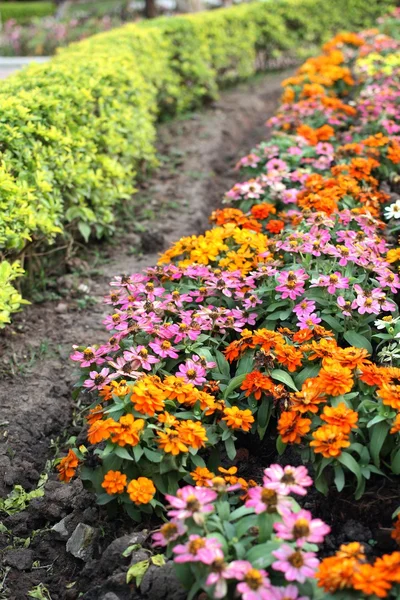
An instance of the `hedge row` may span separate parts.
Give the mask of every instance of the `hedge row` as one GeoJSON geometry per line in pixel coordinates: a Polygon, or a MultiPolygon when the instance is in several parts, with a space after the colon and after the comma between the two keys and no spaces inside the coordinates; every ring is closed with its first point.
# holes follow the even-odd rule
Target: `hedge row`
{"type": "MultiPolygon", "coordinates": [[[[91,234],[101,236],[112,229],[116,205],[133,194],[135,173],[144,162],[152,164],[155,158],[155,122],[157,118],[190,110],[217,96],[218,88],[252,75],[266,63],[264,59],[287,51],[296,56],[300,50],[322,42],[330,33],[342,27],[368,26],[392,4],[387,0],[375,1],[366,6],[362,0],[341,0],[327,4],[322,0],[277,0],[273,3],[257,2],[214,11],[129,25],[72,45],[45,65],[35,65],[3,82],[0,94],[0,209],[0,261],[24,257],[26,246],[33,241],[51,242],[68,227],[69,231],[78,231],[87,240],[91,234]]],[[[0,299],[0,325],[8,322],[10,314],[18,307],[6,299],[0,299]]]]}
{"type": "Polygon", "coordinates": [[[10,19],[14,19],[19,23],[25,23],[31,19],[45,17],[54,14],[55,6],[52,2],[44,1],[40,1],[36,2],[1,2],[0,11],[1,22],[4,22],[10,19]]]}

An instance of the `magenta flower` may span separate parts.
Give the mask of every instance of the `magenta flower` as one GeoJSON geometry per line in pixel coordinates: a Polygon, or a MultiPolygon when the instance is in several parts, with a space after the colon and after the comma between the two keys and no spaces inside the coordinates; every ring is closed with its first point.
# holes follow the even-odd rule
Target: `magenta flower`
{"type": "Polygon", "coordinates": [[[312,519],[312,514],[308,511],[303,509],[296,513],[286,512],[282,515],[282,522],[278,522],[274,524],[274,528],[279,538],[286,540],[295,541],[300,548],[306,543],[321,543],[326,535],[330,532],[330,527],[319,519],[312,519]]]}
{"type": "Polygon", "coordinates": [[[270,590],[271,595],[269,600],[310,600],[309,597],[301,596],[300,598],[299,593],[298,587],[292,584],[285,587],[271,587],[270,590]]]}
{"type": "Polygon", "coordinates": [[[152,538],[154,546],[166,546],[171,542],[175,540],[186,532],[186,528],[181,521],[172,521],[165,524],[161,527],[159,531],[153,534],[152,538]]]}
{"type": "MultiPolygon", "coordinates": [[[[244,568],[247,561],[234,561],[241,564],[236,566],[237,573],[241,572],[241,577],[242,581],[237,585],[236,589],[241,595],[243,600],[269,600],[270,596],[269,592],[270,588],[270,581],[265,570],[261,569],[255,569],[250,562],[244,571],[244,568]]],[[[232,562],[231,566],[235,564],[232,562]]]]}
{"type": "Polygon", "coordinates": [[[89,374],[89,379],[84,381],[83,386],[88,389],[93,390],[95,389],[100,390],[116,376],[114,375],[109,375],[110,370],[107,368],[103,368],[99,373],[96,371],[91,371],[89,374]]]}
{"type": "Polygon", "coordinates": [[[173,549],[173,551],[176,555],[173,561],[177,563],[198,562],[202,562],[203,564],[210,565],[217,559],[223,559],[224,557],[221,547],[221,543],[215,538],[203,538],[196,534],[189,535],[189,541],[185,544],[178,544],[173,549]]]}
{"type": "Polygon", "coordinates": [[[159,359],[149,353],[147,349],[142,345],[140,345],[135,348],[131,347],[129,350],[125,351],[123,355],[124,359],[128,362],[132,362],[132,367],[136,370],[139,366],[145,370],[151,370],[152,366],[150,365],[159,363],[161,361],[159,359]]]}
{"type": "Polygon", "coordinates": [[[349,286],[349,278],[343,277],[341,273],[336,271],[330,275],[321,275],[317,280],[313,280],[313,282],[310,287],[326,287],[328,292],[331,294],[335,293],[337,289],[347,289],[349,286]]]}
{"type": "Polygon", "coordinates": [[[286,498],[280,495],[274,490],[267,487],[256,486],[249,489],[247,493],[248,498],[245,503],[245,507],[253,508],[256,514],[259,514],[264,512],[284,514],[282,513],[290,508],[290,501],[286,498]]]}
{"type": "Polygon", "coordinates": [[[88,367],[93,364],[101,365],[106,361],[102,357],[104,353],[104,349],[103,347],[96,349],[92,347],[88,347],[81,351],[78,350],[78,346],[72,346],[75,351],[74,353],[70,355],[70,359],[76,361],[80,361],[80,367],[83,368],[88,367]]]}
{"type": "Polygon", "coordinates": [[[343,316],[351,316],[352,304],[350,301],[346,300],[341,296],[340,295],[337,299],[337,304],[341,310],[343,316]]]}
{"type": "Polygon", "coordinates": [[[167,514],[170,517],[183,520],[191,517],[200,524],[203,520],[203,513],[213,512],[214,508],[212,503],[216,500],[217,496],[216,492],[207,488],[195,487],[188,485],[178,490],[176,496],[168,495],[165,496],[170,505],[175,510],[169,510],[167,514]]]}
{"type": "Polygon", "coordinates": [[[200,385],[206,382],[206,371],[204,367],[199,363],[194,362],[192,359],[188,359],[185,363],[179,365],[179,369],[175,376],[185,379],[184,380],[188,383],[195,385],[200,385]]]}
{"type": "Polygon", "coordinates": [[[206,586],[214,586],[213,597],[218,599],[226,597],[227,592],[227,579],[235,578],[232,573],[231,565],[225,563],[224,558],[217,558],[210,566],[211,571],[208,576],[206,580],[206,586]]]}
{"type": "Polygon", "coordinates": [[[286,495],[293,493],[300,495],[306,495],[307,492],[305,488],[311,486],[313,482],[305,466],[294,467],[288,465],[284,467],[278,464],[274,464],[264,470],[264,486],[274,490],[279,494],[286,495]]]}
{"type": "Polygon", "coordinates": [[[298,319],[297,325],[300,329],[304,329],[311,328],[321,322],[323,320],[315,313],[313,313],[308,315],[304,315],[298,319]]]}
{"type": "Polygon", "coordinates": [[[170,341],[165,339],[155,339],[154,341],[149,343],[149,346],[153,349],[154,353],[163,358],[178,358],[178,353],[174,349],[170,341]]]}
{"type": "Polygon", "coordinates": [[[299,318],[310,315],[315,309],[316,305],[314,301],[303,299],[302,301],[294,306],[293,311],[299,318]]]}
{"type": "Polygon", "coordinates": [[[282,547],[272,553],[278,560],[272,563],[272,568],[283,573],[287,581],[297,581],[300,583],[304,583],[307,578],[313,577],[319,563],[314,552],[304,552],[299,549],[295,549],[288,545],[283,545],[282,547]]]}
{"type": "Polygon", "coordinates": [[[304,292],[304,283],[309,277],[306,273],[304,269],[300,269],[295,271],[292,270],[288,271],[283,271],[278,275],[277,279],[280,285],[274,288],[275,290],[282,293],[282,299],[290,298],[291,300],[295,300],[297,296],[301,296],[304,292]]]}

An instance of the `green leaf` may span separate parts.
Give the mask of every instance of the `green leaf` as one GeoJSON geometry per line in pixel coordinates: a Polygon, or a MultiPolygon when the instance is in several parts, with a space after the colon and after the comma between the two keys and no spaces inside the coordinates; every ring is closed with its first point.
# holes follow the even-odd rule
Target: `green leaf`
{"type": "Polygon", "coordinates": [[[344,328],[340,322],[335,318],[329,315],[321,314],[321,317],[323,320],[325,322],[332,328],[335,333],[340,333],[344,331],[344,328]]]}
{"type": "Polygon", "coordinates": [[[115,454],[119,457],[125,460],[133,461],[134,459],[133,457],[128,451],[125,447],[117,446],[114,449],[115,454]]]}
{"type": "Polygon", "coordinates": [[[370,438],[369,448],[371,457],[375,465],[379,468],[380,462],[380,453],[383,445],[390,429],[390,425],[386,422],[380,422],[373,427],[372,434],[370,438]]]}
{"type": "Polygon", "coordinates": [[[106,493],[101,493],[96,496],[96,500],[97,504],[101,505],[105,505],[115,500],[116,496],[117,495],[110,495],[106,493]]]}
{"type": "Polygon", "coordinates": [[[287,444],[282,441],[282,438],[280,434],[277,438],[276,443],[276,447],[277,451],[280,456],[285,452],[287,445],[287,444]]]}
{"type": "Polygon", "coordinates": [[[300,389],[307,378],[313,378],[317,376],[322,366],[315,364],[314,365],[310,365],[306,367],[294,376],[294,379],[296,384],[300,389]]]}
{"type": "Polygon", "coordinates": [[[232,438],[232,436],[225,441],[225,448],[229,459],[233,461],[236,456],[236,450],[234,442],[232,438]]]}
{"type": "Polygon", "coordinates": [[[341,466],[337,465],[334,469],[335,476],[334,477],[334,482],[338,491],[340,492],[343,490],[345,483],[345,479],[344,472],[341,466]]]}
{"type": "Polygon", "coordinates": [[[81,221],[81,222],[78,223],[78,229],[86,243],[88,243],[90,237],[91,231],[91,230],[90,226],[86,223],[81,221]]]}
{"type": "Polygon", "coordinates": [[[255,568],[259,569],[268,567],[277,559],[272,555],[272,551],[277,550],[281,544],[281,541],[268,541],[268,542],[261,544],[255,546],[248,551],[246,558],[255,568]]]}
{"type": "Polygon", "coordinates": [[[151,562],[156,566],[160,567],[166,564],[165,558],[163,554],[158,554],[151,557],[151,562]]]}
{"type": "Polygon", "coordinates": [[[227,386],[224,392],[223,397],[225,399],[237,388],[242,384],[246,376],[245,372],[242,374],[237,376],[233,378],[227,386]]]}
{"type": "Polygon", "coordinates": [[[298,391],[293,379],[287,372],[280,369],[274,369],[270,374],[272,378],[280,382],[285,384],[288,387],[295,391],[298,391]]]}
{"type": "Polygon", "coordinates": [[[164,458],[162,454],[158,452],[151,450],[147,448],[144,448],[144,454],[149,461],[155,463],[160,463],[163,459],[164,458]]]}
{"type": "Polygon", "coordinates": [[[263,398],[257,412],[257,429],[260,439],[262,440],[269,423],[270,418],[272,413],[273,404],[270,398],[263,398]]]}
{"type": "Polygon", "coordinates": [[[229,363],[225,357],[220,351],[216,350],[215,352],[216,360],[218,367],[219,371],[224,375],[229,378],[230,376],[230,367],[229,363]]]}
{"type": "Polygon", "coordinates": [[[400,448],[399,448],[392,458],[391,467],[392,470],[395,475],[399,475],[400,473],[400,448]]]}
{"type": "Polygon", "coordinates": [[[126,577],[126,583],[129,584],[132,579],[135,578],[136,586],[140,587],[141,582],[150,565],[150,559],[146,559],[135,564],[130,567],[127,572],[126,577]]]}
{"type": "Polygon", "coordinates": [[[367,338],[353,330],[350,330],[345,332],[343,336],[346,341],[352,346],[359,348],[366,348],[371,355],[373,351],[372,346],[370,342],[367,338]]]}
{"type": "Polygon", "coordinates": [[[353,457],[353,456],[345,452],[341,452],[343,453],[336,459],[352,473],[354,474],[357,480],[358,484],[356,492],[361,488],[363,482],[363,478],[359,464],[357,462],[353,457]]]}

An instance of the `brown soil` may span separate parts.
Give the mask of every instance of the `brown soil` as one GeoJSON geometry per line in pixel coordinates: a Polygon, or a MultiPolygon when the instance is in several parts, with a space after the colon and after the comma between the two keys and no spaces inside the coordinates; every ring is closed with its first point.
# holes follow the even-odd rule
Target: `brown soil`
{"type": "MultiPolygon", "coordinates": [[[[267,135],[264,123],[277,107],[280,91],[280,83],[286,75],[281,73],[263,77],[223,94],[218,102],[207,110],[164,125],[160,127],[158,150],[163,160],[161,166],[140,189],[134,203],[136,217],[152,216],[144,230],[131,217],[111,245],[95,247],[89,257],[74,257],[69,264],[76,270],[58,278],[54,285],[62,297],[26,308],[0,339],[0,495],[4,497],[18,483],[28,490],[34,488],[49,459],[53,460],[58,447],[74,430],[74,418],[78,409],[72,400],[75,367],[68,358],[72,344],[98,343],[107,338],[101,322],[107,311],[101,300],[108,288],[108,283],[115,275],[135,272],[156,263],[159,252],[180,237],[205,230],[211,210],[217,206],[225,192],[235,183],[237,176],[233,168],[236,160],[267,135]]],[[[82,562],[65,553],[65,543],[56,542],[50,535],[32,535],[32,531],[54,523],[73,510],[84,510],[86,524],[97,518],[90,505],[94,503],[78,485],[61,487],[54,481],[49,482],[45,500],[32,500],[30,511],[9,517],[4,522],[9,532],[3,532],[5,566],[0,576],[0,598],[26,599],[31,588],[43,581],[49,589],[52,600],[78,597],[78,591],[87,590],[96,574],[94,567],[81,573],[82,562]],[[10,547],[19,548],[30,535],[31,541],[29,559],[41,561],[34,569],[19,569],[28,556],[10,557],[10,547]],[[77,581],[70,589],[65,586],[77,581]]],[[[114,520],[112,532],[105,527],[105,539],[122,534],[119,521],[114,520]]],[[[85,599],[103,598],[96,592],[83,595],[85,599]]],[[[149,594],[154,599],[158,597],[150,587],[149,594]]]]}

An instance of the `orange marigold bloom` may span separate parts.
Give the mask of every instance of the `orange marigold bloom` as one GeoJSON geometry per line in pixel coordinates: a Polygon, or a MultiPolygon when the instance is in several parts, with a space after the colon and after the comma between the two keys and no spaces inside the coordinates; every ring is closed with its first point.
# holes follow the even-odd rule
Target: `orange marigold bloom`
{"type": "Polygon", "coordinates": [[[186,453],[189,449],[183,442],[180,438],[179,433],[177,430],[167,428],[165,432],[157,431],[157,435],[159,436],[158,443],[159,447],[166,453],[169,453],[175,456],[181,453],[186,453]]]}
{"type": "Polygon", "coordinates": [[[395,434],[400,432],[400,413],[398,413],[395,418],[393,422],[392,427],[390,430],[391,435],[392,434],[395,434]]]}
{"type": "Polygon", "coordinates": [[[347,347],[349,348],[338,348],[334,356],[335,360],[339,362],[343,367],[347,367],[353,370],[360,367],[365,363],[365,359],[370,355],[367,350],[363,348],[347,347]]]}
{"type": "Polygon", "coordinates": [[[190,473],[191,476],[197,486],[202,487],[207,487],[211,485],[211,482],[215,475],[214,473],[210,471],[205,467],[198,467],[190,473]]]}
{"type": "Polygon", "coordinates": [[[383,577],[387,580],[391,582],[400,583],[400,552],[398,551],[389,554],[384,555],[376,560],[374,564],[374,568],[380,571],[383,577]]]}
{"type": "Polygon", "coordinates": [[[310,431],[311,420],[306,418],[302,418],[298,412],[292,411],[286,411],[282,412],[278,421],[278,431],[284,443],[300,443],[302,438],[310,431]]]}
{"type": "Polygon", "coordinates": [[[256,204],[252,206],[251,211],[250,211],[253,217],[259,220],[263,220],[267,218],[270,214],[274,214],[276,213],[276,209],[273,204],[267,203],[259,203],[261,204],[256,204]]]}
{"type": "Polygon", "coordinates": [[[103,416],[103,408],[101,404],[97,404],[94,408],[91,409],[86,417],[87,422],[91,425],[102,418],[103,416]]]}
{"type": "Polygon", "coordinates": [[[72,478],[74,476],[79,463],[79,459],[73,451],[73,450],[69,449],[67,456],[61,459],[59,463],[56,468],[59,472],[59,479],[68,483],[72,478]]]}
{"type": "Polygon", "coordinates": [[[323,457],[328,458],[340,456],[342,452],[342,448],[350,447],[350,442],[346,434],[342,430],[335,426],[327,425],[323,425],[316,430],[312,435],[314,439],[310,442],[310,446],[314,448],[314,453],[321,453],[323,457]]]}
{"type": "Polygon", "coordinates": [[[88,431],[88,441],[92,444],[96,444],[100,442],[109,438],[114,428],[118,426],[117,422],[112,418],[108,418],[104,420],[98,420],[93,423],[90,427],[88,431]]]}
{"type": "Polygon", "coordinates": [[[360,366],[361,373],[358,378],[365,383],[371,386],[376,386],[380,387],[388,381],[388,374],[386,369],[375,364],[371,363],[372,364],[364,364],[360,366]]]}
{"type": "Polygon", "coordinates": [[[291,406],[291,410],[303,413],[310,412],[317,413],[319,408],[319,403],[326,402],[326,398],[322,390],[316,384],[316,378],[308,378],[303,383],[301,391],[290,394],[291,406]]]}
{"type": "Polygon", "coordinates": [[[112,442],[117,444],[122,447],[126,445],[135,446],[139,443],[139,434],[143,429],[145,425],[145,421],[142,419],[135,419],[131,413],[124,416],[121,416],[116,426],[111,433],[112,438],[112,442]]]}
{"type": "Polygon", "coordinates": [[[394,526],[394,528],[391,534],[392,540],[393,538],[400,547],[400,515],[398,515],[397,518],[397,520],[394,526]]]}
{"type": "Polygon", "coordinates": [[[146,477],[140,477],[137,479],[135,479],[129,482],[127,489],[130,499],[137,505],[144,504],[148,504],[153,498],[156,492],[156,489],[152,481],[146,477]]]}
{"type": "Polygon", "coordinates": [[[313,336],[313,331],[310,329],[305,328],[307,329],[301,329],[294,333],[293,337],[293,341],[295,342],[302,343],[310,340],[313,336]]]}
{"type": "Polygon", "coordinates": [[[381,388],[377,390],[377,394],[382,400],[383,404],[388,405],[396,410],[400,410],[400,386],[398,385],[385,384],[381,388]]]}
{"type": "Polygon", "coordinates": [[[336,397],[350,392],[354,383],[351,370],[347,367],[343,367],[339,362],[331,358],[325,358],[322,363],[322,367],[317,377],[319,386],[329,395],[336,397]]]}
{"type": "Polygon", "coordinates": [[[228,361],[232,362],[241,356],[244,350],[241,344],[241,340],[235,340],[229,344],[223,351],[223,353],[228,361]]]}
{"type": "Polygon", "coordinates": [[[302,366],[302,359],[303,357],[302,352],[294,347],[287,344],[282,345],[278,345],[275,350],[276,360],[277,358],[278,362],[287,367],[290,372],[294,372],[297,368],[302,366]]]}
{"type": "Polygon", "coordinates": [[[169,427],[175,426],[178,422],[178,419],[173,415],[166,411],[157,415],[157,421],[169,427]]]}
{"type": "Polygon", "coordinates": [[[337,552],[336,551],[336,556],[340,558],[352,558],[358,561],[365,561],[365,556],[364,547],[358,542],[352,542],[348,544],[342,544],[337,552]]]}
{"type": "Polygon", "coordinates": [[[315,576],[318,582],[318,587],[322,587],[327,592],[333,593],[338,590],[341,590],[345,588],[352,588],[354,571],[357,565],[357,560],[348,558],[344,559],[337,556],[334,556],[323,559],[321,562],[315,576]]]}
{"type": "Polygon", "coordinates": [[[357,428],[358,414],[357,412],[350,409],[342,402],[338,406],[334,407],[330,406],[325,406],[322,414],[321,419],[330,425],[336,426],[342,430],[345,434],[349,434],[352,429],[357,428]]]}
{"type": "Polygon", "coordinates": [[[353,588],[360,591],[367,595],[371,595],[375,594],[379,598],[385,598],[392,586],[390,582],[385,579],[380,570],[369,564],[364,564],[359,566],[353,577],[353,588]]]}
{"type": "Polygon", "coordinates": [[[269,232],[275,234],[279,234],[284,228],[285,224],[283,221],[274,219],[276,220],[272,220],[267,223],[266,228],[269,232]]]}
{"type": "Polygon", "coordinates": [[[393,263],[399,261],[400,259],[400,248],[397,248],[388,250],[386,255],[386,259],[389,263],[393,263]]]}
{"type": "Polygon", "coordinates": [[[111,470],[107,472],[101,485],[106,491],[106,493],[110,495],[123,493],[125,489],[127,481],[127,477],[119,471],[113,471],[111,470]]]}
{"type": "Polygon", "coordinates": [[[199,421],[185,420],[180,422],[176,428],[179,434],[180,440],[186,445],[198,449],[205,446],[205,442],[208,441],[205,428],[204,428],[199,421]]]}
{"type": "Polygon", "coordinates": [[[284,340],[283,336],[276,332],[265,329],[259,329],[254,332],[253,337],[253,345],[261,345],[262,349],[267,353],[278,344],[284,344],[284,340]]]}
{"type": "Polygon", "coordinates": [[[235,429],[240,429],[244,431],[249,431],[251,427],[254,422],[254,417],[253,417],[250,409],[241,410],[236,406],[232,406],[234,407],[224,409],[224,416],[222,420],[226,422],[228,428],[235,429]]]}
{"type": "Polygon", "coordinates": [[[388,149],[387,156],[389,160],[395,164],[396,164],[400,163],[400,146],[396,141],[392,140],[388,149]]]}
{"type": "Polygon", "coordinates": [[[155,412],[163,411],[164,407],[164,401],[166,397],[166,393],[161,384],[161,380],[156,376],[146,376],[136,382],[132,390],[131,400],[136,411],[149,416],[154,416],[155,412]]]}
{"type": "Polygon", "coordinates": [[[209,416],[213,414],[218,411],[222,411],[224,407],[224,401],[216,401],[215,397],[203,391],[198,391],[198,399],[200,402],[200,406],[201,410],[205,410],[205,416],[209,416]]]}
{"type": "Polygon", "coordinates": [[[262,395],[266,392],[271,392],[273,388],[274,384],[270,377],[263,374],[259,371],[254,371],[247,374],[242,384],[240,389],[245,390],[245,396],[248,397],[252,394],[256,400],[260,400],[262,395]]]}
{"type": "MultiPolygon", "coordinates": [[[[328,357],[332,357],[337,350],[337,344],[335,340],[332,340],[324,338],[318,341],[312,341],[311,344],[305,345],[302,347],[303,352],[311,352],[308,358],[310,360],[314,360],[320,358],[328,357]]],[[[314,330],[315,333],[315,327],[314,330]]]]}

